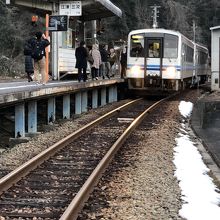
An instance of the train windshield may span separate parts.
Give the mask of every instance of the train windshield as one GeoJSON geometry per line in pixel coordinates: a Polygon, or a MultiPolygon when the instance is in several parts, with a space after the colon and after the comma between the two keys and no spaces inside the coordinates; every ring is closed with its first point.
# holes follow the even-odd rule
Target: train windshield
{"type": "Polygon", "coordinates": [[[148,57],[153,58],[160,58],[161,56],[161,40],[157,39],[148,39],[147,42],[148,47],[147,49],[148,53],[148,57]]]}
{"type": "Polygon", "coordinates": [[[130,42],[131,47],[130,54],[131,57],[144,57],[144,34],[134,34],[136,35],[132,35],[130,40],[131,44],[130,42]]]}
{"type": "Polygon", "coordinates": [[[164,58],[177,58],[178,56],[178,37],[174,35],[169,34],[165,34],[164,39],[164,58]]]}
{"type": "Polygon", "coordinates": [[[169,34],[164,34],[163,37],[157,37],[152,35],[152,37],[145,37],[143,32],[139,34],[137,34],[131,35],[130,44],[130,48],[131,48],[130,52],[130,56],[133,57],[144,57],[144,50],[146,50],[146,56],[152,58],[159,58],[163,56],[165,58],[177,58],[178,56],[178,36],[173,35],[169,34]],[[145,41],[145,39],[147,43],[146,46],[147,48],[144,49],[145,41]],[[163,49],[162,47],[163,44],[163,49]]]}

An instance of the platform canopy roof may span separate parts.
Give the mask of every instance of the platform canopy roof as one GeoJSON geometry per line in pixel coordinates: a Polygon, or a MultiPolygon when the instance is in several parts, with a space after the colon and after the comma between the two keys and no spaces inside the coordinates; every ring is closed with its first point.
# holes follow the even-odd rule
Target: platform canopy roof
{"type": "MultiPolygon", "coordinates": [[[[109,0],[81,0],[82,6],[82,16],[79,17],[80,20],[86,21],[99,19],[114,16],[122,17],[122,11],[115,5],[109,0]]],[[[54,11],[54,6],[60,5],[59,4],[59,2],[72,2],[68,0],[61,0],[63,1],[55,0],[14,0],[15,4],[32,8],[44,10],[49,11],[54,11]]]]}
{"type": "Polygon", "coordinates": [[[93,0],[90,2],[92,3],[87,5],[85,4],[82,9],[83,13],[84,20],[92,20],[100,18],[115,16],[121,17],[122,15],[122,13],[120,9],[116,6],[109,0],[93,0]]]}

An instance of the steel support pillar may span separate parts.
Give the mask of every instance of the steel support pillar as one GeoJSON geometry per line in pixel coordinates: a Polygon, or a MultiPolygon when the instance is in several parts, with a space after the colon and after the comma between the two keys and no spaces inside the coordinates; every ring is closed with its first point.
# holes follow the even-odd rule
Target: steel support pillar
{"type": "Polygon", "coordinates": [[[96,89],[92,91],[92,107],[93,109],[98,107],[98,90],[96,89]]]}
{"type": "Polygon", "coordinates": [[[15,138],[24,137],[25,137],[25,106],[24,104],[20,104],[20,105],[15,106],[15,138]]]}
{"type": "Polygon", "coordinates": [[[110,103],[114,102],[114,87],[112,86],[110,86],[109,89],[108,97],[110,98],[108,98],[109,102],[110,103]]]}
{"type": "Polygon", "coordinates": [[[85,22],[81,21],[83,22],[79,24],[79,41],[84,41],[85,39],[85,22]]]}
{"type": "Polygon", "coordinates": [[[28,133],[37,133],[37,101],[32,101],[28,103],[28,133]]]}
{"type": "Polygon", "coordinates": [[[64,95],[63,98],[63,118],[65,119],[69,119],[70,117],[70,95],[68,94],[69,95],[64,95]]]}
{"type": "Polygon", "coordinates": [[[105,87],[101,89],[101,106],[107,105],[106,104],[106,88],[105,87]]]}
{"type": "Polygon", "coordinates": [[[85,92],[82,92],[82,101],[81,99],[82,107],[82,112],[87,112],[88,110],[88,95],[87,91],[83,91],[85,92]]]}
{"type": "Polygon", "coordinates": [[[55,121],[56,117],[56,101],[55,97],[51,97],[53,98],[49,98],[48,101],[48,124],[51,123],[53,123],[55,121]]]}
{"type": "Polygon", "coordinates": [[[59,65],[58,56],[59,52],[58,41],[58,32],[53,32],[52,35],[53,40],[52,43],[52,71],[53,75],[52,73],[52,78],[55,80],[59,80],[59,65]]]}
{"type": "Polygon", "coordinates": [[[82,112],[82,106],[81,99],[82,95],[81,92],[79,92],[75,94],[75,114],[81,114],[82,112]]]}
{"type": "Polygon", "coordinates": [[[116,103],[118,101],[118,97],[117,86],[115,84],[114,89],[114,95],[113,93],[114,97],[113,99],[116,103]]]}
{"type": "Polygon", "coordinates": [[[218,55],[219,57],[218,68],[219,66],[218,71],[219,69],[219,74],[218,79],[219,87],[220,89],[220,37],[219,40],[219,50],[218,48],[219,55],[218,55]]]}
{"type": "Polygon", "coordinates": [[[95,20],[91,21],[92,36],[93,42],[94,43],[96,44],[97,42],[97,33],[96,35],[97,29],[97,25],[96,20],[95,20]]]}
{"type": "MultiPolygon", "coordinates": [[[[55,32],[52,32],[52,40],[51,44],[52,54],[52,77],[54,80],[58,80],[60,79],[59,70],[59,34],[56,30],[55,32]]],[[[59,9],[57,7],[56,2],[53,2],[52,7],[52,15],[58,15],[58,11],[59,9]]]]}

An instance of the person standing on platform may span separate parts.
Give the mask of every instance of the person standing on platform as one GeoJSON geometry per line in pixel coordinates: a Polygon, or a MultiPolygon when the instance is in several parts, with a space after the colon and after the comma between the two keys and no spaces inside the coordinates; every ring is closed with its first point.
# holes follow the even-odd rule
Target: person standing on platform
{"type": "Polygon", "coordinates": [[[77,47],[75,52],[76,62],[76,66],[74,67],[78,68],[78,81],[80,82],[82,79],[85,83],[87,79],[86,68],[87,70],[87,61],[88,53],[86,48],[85,47],[85,43],[86,42],[82,41],[81,40],[80,45],[78,48],[77,47]]]}
{"type": "Polygon", "coordinates": [[[34,60],[34,80],[35,80],[41,83],[45,84],[46,80],[45,70],[46,66],[46,58],[45,60],[46,54],[45,49],[50,43],[46,38],[46,37],[42,32],[38,32],[35,34],[35,38],[32,38],[32,57],[34,60]]]}
{"type": "Polygon", "coordinates": [[[27,74],[28,82],[33,81],[33,80],[31,76],[34,73],[34,69],[32,55],[32,50],[31,39],[30,39],[26,41],[24,45],[24,49],[25,63],[25,71],[27,74]]]}
{"type": "Polygon", "coordinates": [[[100,49],[101,59],[102,63],[100,67],[101,75],[103,78],[104,80],[105,76],[110,79],[109,73],[110,71],[110,63],[108,61],[108,56],[109,56],[108,52],[105,47],[106,46],[101,46],[100,49]]]}
{"type": "Polygon", "coordinates": [[[121,78],[124,78],[126,76],[127,62],[127,49],[128,48],[124,47],[121,53],[121,57],[120,61],[121,65],[121,78]]]}
{"type": "Polygon", "coordinates": [[[110,50],[110,54],[109,59],[110,67],[111,77],[114,77],[116,69],[117,56],[114,49],[112,47],[110,50]]]}
{"type": "Polygon", "coordinates": [[[93,81],[94,79],[98,80],[98,73],[100,66],[102,62],[101,61],[101,55],[99,49],[98,51],[98,46],[97,44],[93,44],[92,49],[90,52],[94,61],[91,68],[92,77],[93,81]]]}

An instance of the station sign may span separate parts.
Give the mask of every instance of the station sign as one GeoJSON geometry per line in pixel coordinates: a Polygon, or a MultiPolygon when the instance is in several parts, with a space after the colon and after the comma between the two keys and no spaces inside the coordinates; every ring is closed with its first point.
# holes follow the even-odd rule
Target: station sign
{"type": "Polygon", "coordinates": [[[63,2],[61,1],[59,5],[59,13],[60,15],[75,16],[81,16],[82,14],[82,6],[81,1],[67,1],[63,2]]]}
{"type": "Polygon", "coordinates": [[[49,16],[49,23],[48,30],[51,31],[67,31],[68,27],[68,16],[64,15],[58,15],[56,16],[49,16]]]}

